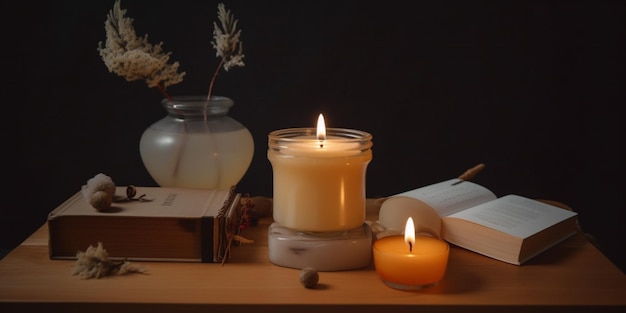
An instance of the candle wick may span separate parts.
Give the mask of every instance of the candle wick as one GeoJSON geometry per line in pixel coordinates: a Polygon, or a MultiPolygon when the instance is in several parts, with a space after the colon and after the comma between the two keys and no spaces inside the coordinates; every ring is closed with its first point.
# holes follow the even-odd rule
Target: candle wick
{"type": "Polygon", "coordinates": [[[411,253],[412,251],[412,242],[408,242],[410,250],[411,253]]]}
{"type": "Polygon", "coordinates": [[[320,148],[323,148],[324,144],[323,145],[323,141],[320,140],[320,148]]]}

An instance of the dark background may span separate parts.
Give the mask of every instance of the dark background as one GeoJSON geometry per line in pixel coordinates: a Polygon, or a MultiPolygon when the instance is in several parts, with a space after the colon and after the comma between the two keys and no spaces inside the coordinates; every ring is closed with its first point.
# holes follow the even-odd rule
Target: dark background
{"type": "MultiPolygon", "coordinates": [[[[266,157],[267,133],[279,128],[313,126],[318,113],[325,114],[327,126],[360,129],[374,134],[374,157],[367,170],[367,197],[387,196],[455,177],[481,161],[488,166],[474,179],[500,196],[511,193],[565,202],[578,212],[582,229],[596,237],[602,251],[624,271],[626,267],[625,190],[622,113],[617,110],[625,104],[625,1],[284,1],[225,1],[226,7],[234,13],[242,30],[246,66],[221,73],[214,94],[231,97],[236,103],[230,113],[253,133],[256,148],[253,162],[238,188],[240,192],[272,197],[272,169],[266,157]]],[[[101,172],[111,176],[118,185],[156,185],[142,165],[137,144],[144,129],[166,114],[160,106],[161,95],[141,82],[128,82],[107,70],[96,49],[99,41],[105,41],[104,22],[114,0],[102,1],[61,1],[4,3],[3,36],[3,158],[6,169],[0,247],[10,250],[46,221],[46,214],[80,189],[88,179],[101,172]]],[[[148,34],[151,43],[165,42],[163,47],[187,74],[183,82],[168,89],[172,95],[204,95],[218,60],[210,44],[218,1],[122,1],[122,6],[133,19],[138,35],[148,34]]]]}

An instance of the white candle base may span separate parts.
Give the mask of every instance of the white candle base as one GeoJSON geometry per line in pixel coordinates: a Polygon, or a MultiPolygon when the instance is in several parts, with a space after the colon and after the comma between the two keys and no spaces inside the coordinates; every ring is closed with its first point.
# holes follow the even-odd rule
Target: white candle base
{"type": "Polygon", "coordinates": [[[361,269],[370,265],[372,258],[372,234],[369,225],[365,224],[361,226],[347,231],[328,233],[310,233],[293,230],[274,222],[270,226],[268,232],[268,244],[270,261],[276,265],[299,269],[307,267],[312,267],[319,271],[337,271],[361,269]]]}

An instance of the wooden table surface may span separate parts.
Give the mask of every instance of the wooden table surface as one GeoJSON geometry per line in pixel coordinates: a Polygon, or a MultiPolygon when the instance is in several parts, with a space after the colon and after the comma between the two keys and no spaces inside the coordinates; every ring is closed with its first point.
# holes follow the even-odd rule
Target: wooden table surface
{"type": "Polygon", "coordinates": [[[403,291],[390,288],[381,282],[372,265],[361,270],[330,272],[321,272],[318,289],[306,289],[298,282],[299,270],[277,266],[268,261],[267,228],[272,222],[270,218],[263,218],[258,226],[247,229],[243,235],[254,240],[253,244],[233,248],[232,257],[227,264],[193,263],[137,262],[149,268],[149,273],[84,280],[70,274],[74,260],[50,260],[48,256],[48,230],[45,224],[0,262],[0,312],[21,312],[32,309],[72,312],[171,312],[230,312],[248,310],[255,313],[260,312],[409,312],[428,311],[441,312],[498,311],[515,312],[544,310],[568,312],[587,311],[592,307],[594,312],[612,311],[621,312],[626,306],[626,276],[580,234],[561,243],[522,266],[517,266],[491,259],[457,247],[452,247],[446,275],[438,286],[418,291],[403,291]]]}

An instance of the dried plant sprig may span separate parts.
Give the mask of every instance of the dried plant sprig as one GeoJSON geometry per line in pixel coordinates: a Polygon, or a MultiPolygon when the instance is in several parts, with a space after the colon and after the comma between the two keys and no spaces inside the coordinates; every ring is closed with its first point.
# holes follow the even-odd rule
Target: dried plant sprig
{"type": "Polygon", "coordinates": [[[210,83],[208,95],[210,101],[215,81],[222,66],[226,72],[231,68],[237,66],[241,67],[245,66],[243,59],[245,56],[243,53],[242,42],[240,41],[241,31],[237,29],[238,20],[234,16],[231,11],[226,9],[223,3],[218,3],[218,19],[220,23],[219,25],[214,21],[213,41],[211,43],[216,50],[216,56],[221,58],[219,65],[218,65],[210,83]]]}
{"type": "Polygon", "coordinates": [[[121,261],[113,261],[108,259],[108,254],[100,241],[96,247],[90,245],[85,252],[81,251],[77,252],[77,261],[72,269],[72,275],[77,275],[83,279],[100,278],[112,275],[122,275],[130,273],[147,273],[147,269],[141,265],[135,264],[125,260],[121,261]]]}
{"type": "Polygon", "coordinates": [[[162,47],[163,43],[153,45],[149,43],[147,34],[138,38],[133,26],[133,18],[125,17],[126,11],[120,8],[120,0],[116,0],[113,9],[109,11],[105,23],[106,39],[105,46],[98,42],[98,51],[109,71],[123,77],[128,81],[145,80],[149,88],[156,87],[166,97],[171,98],[166,91],[167,87],[181,82],[186,73],[178,73],[179,62],[168,63],[171,52],[164,52],[162,47]]]}
{"type": "Polygon", "coordinates": [[[246,194],[244,199],[241,200],[241,206],[239,214],[240,215],[236,223],[232,221],[227,222],[226,234],[227,242],[226,248],[222,260],[222,265],[224,265],[228,256],[229,258],[231,248],[234,242],[235,242],[241,245],[254,243],[254,241],[246,238],[241,235],[241,231],[253,225],[254,221],[252,221],[253,215],[252,211],[255,205],[254,205],[249,194],[246,194]]]}

